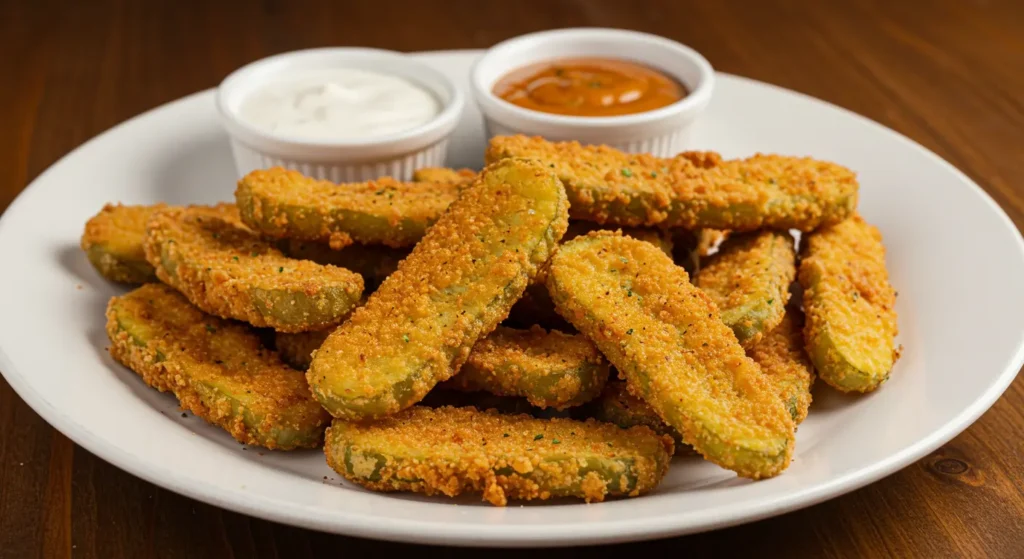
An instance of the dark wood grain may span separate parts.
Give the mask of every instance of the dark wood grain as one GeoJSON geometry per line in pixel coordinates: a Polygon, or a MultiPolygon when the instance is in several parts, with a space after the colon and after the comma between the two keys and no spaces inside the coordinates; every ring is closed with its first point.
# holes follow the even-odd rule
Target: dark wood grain
{"type": "MultiPolygon", "coordinates": [[[[717,69],[796,89],[861,113],[913,138],[959,167],[991,193],[1020,227],[1024,222],[1024,93],[1024,4],[1013,0],[863,1],[642,2],[526,0],[485,3],[472,1],[306,2],[214,2],[102,0],[66,2],[0,2],[0,210],[6,207],[31,179],[83,141],[127,118],[187,94],[213,86],[235,67],[269,54],[310,46],[359,45],[405,50],[480,48],[525,32],[565,26],[612,26],[648,31],[680,40],[702,51],[717,69]]],[[[462,551],[397,545],[327,535],[241,516],[156,488],[101,461],[52,430],[0,380],[0,557],[308,557],[324,555],[375,556],[385,553],[459,555],[462,551]]],[[[1021,557],[1024,551],[1024,383],[1018,379],[999,402],[971,428],[931,456],[871,486],[811,508],[745,526],[689,537],[623,546],[558,551],[561,556],[624,553],[640,556],[820,556],[1021,557]]],[[[487,556],[510,557],[522,552],[494,551],[487,556]]]]}

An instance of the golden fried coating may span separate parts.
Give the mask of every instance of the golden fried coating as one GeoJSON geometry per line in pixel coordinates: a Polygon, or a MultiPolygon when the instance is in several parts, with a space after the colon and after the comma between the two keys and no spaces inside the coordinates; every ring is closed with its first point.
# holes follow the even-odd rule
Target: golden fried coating
{"type": "Polygon", "coordinates": [[[612,231],[620,229],[624,235],[643,241],[651,243],[671,257],[673,250],[673,238],[670,232],[653,228],[604,226],[593,222],[575,220],[570,222],[568,230],[562,242],[567,242],[579,236],[585,235],[593,231],[604,230],[612,231]]]}
{"type": "Polygon", "coordinates": [[[796,276],[794,242],[788,233],[760,231],[731,237],[716,254],[702,261],[700,271],[695,275],[693,283],[707,293],[718,307],[722,320],[731,328],[742,345],[748,348],[777,326],[782,321],[790,295],[789,289],[796,276]]]}
{"type": "Polygon", "coordinates": [[[409,254],[409,249],[396,249],[378,245],[367,245],[353,244],[338,250],[333,249],[326,243],[292,240],[287,239],[279,241],[278,246],[286,256],[293,258],[313,261],[320,264],[336,266],[347,269],[359,274],[363,277],[366,291],[374,290],[392,273],[397,269],[399,262],[409,254]]]}
{"type": "Polygon", "coordinates": [[[153,266],[146,260],[143,247],[146,223],[154,212],[166,208],[165,204],[146,206],[132,206],[117,204],[106,204],[99,213],[87,221],[80,245],[90,262],[101,275],[112,281],[131,284],[138,284],[157,281],[153,266]]]}
{"type": "MultiPolygon", "coordinates": [[[[527,328],[536,325],[549,329],[571,332],[576,329],[561,317],[556,311],[544,283],[546,279],[546,272],[543,267],[541,272],[513,307],[509,314],[508,324],[516,327],[527,328]]],[[[673,252],[673,242],[669,233],[655,229],[645,228],[622,228],[622,234],[651,243],[670,256],[673,252]]],[[[562,240],[563,243],[595,230],[615,230],[620,228],[605,227],[591,222],[581,221],[570,221],[568,230],[562,240]]]]}
{"type": "Polygon", "coordinates": [[[625,153],[606,146],[584,146],[576,142],[553,143],[538,137],[530,138],[521,135],[492,137],[487,153],[488,163],[510,156],[539,160],[552,168],[565,184],[572,218],[625,226],[654,226],[693,229],[705,228],[746,231],[762,228],[812,230],[822,225],[837,223],[851,214],[857,204],[858,185],[853,172],[841,166],[811,159],[759,154],[746,159],[723,161],[718,154],[707,152],[686,152],[669,159],[625,153]]]}
{"type": "Polygon", "coordinates": [[[475,179],[478,173],[468,168],[456,169],[437,167],[426,167],[414,171],[413,178],[413,182],[438,183],[448,183],[461,184],[467,186],[475,179]]]}
{"type": "Polygon", "coordinates": [[[660,436],[644,426],[627,429],[594,421],[583,422],[566,419],[536,419],[526,415],[510,416],[478,411],[473,408],[430,408],[416,406],[374,423],[364,424],[335,420],[329,429],[325,449],[328,465],[348,480],[375,491],[409,491],[432,495],[442,494],[453,497],[468,492],[479,493],[494,506],[505,506],[509,500],[526,500],[574,497],[597,503],[610,496],[637,496],[652,491],[666,474],[674,447],[670,437],[660,436]]]}
{"type": "Polygon", "coordinates": [[[323,330],[296,333],[274,332],[274,346],[283,361],[295,369],[305,371],[311,365],[313,352],[320,348],[332,330],[323,330]]]}
{"type": "Polygon", "coordinates": [[[387,177],[365,183],[339,184],[307,177],[296,171],[277,168],[253,171],[239,181],[235,195],[244,223],[266,237],[325,242],[337,250],[354,242],[365,244],[381,244],[396,248],[413,246],[454,200],[464,185],[450,182],[400,182],[387,177]]]}
{"type": "Polygon", "coordinates": [[[778,394],[795,422],[799,425],[806,417],[812,400],[811,389],[814,379],[814,370],[804,349],[803,335],[801,329],[802,315],[799,310],[789,306],[780,324],[768,333],[759,341],[747,349],[747,353],[776,386],[778,394]]]}
{"type": "Polygon", "coordinates": [[[107,308],[107,332],[111,342],[110,352],[113,358],[139,374],[148,385],[162,392],[170,391],[177,397],[182,408],[227,431],[241,443],[285,450],[319,446],[330,417],[312,398],[302,374],[289,368],[273,352],[263,348],[257,335],[245,326],[204,314],[173,289],[162,284],[150,283],[122,296],[111,298],[107,308]]]}
{"type": "Polygon", "coordinates": [[[427,233],[398,268],[343,325],[334,331],[316,353],[306,375],[314,395],[333,416],[351,420],[371,419],[391,415],[418,402],[433,386],[451,377],[464,363],[475,343],[496,327],[548,259],[567,227],[567,204],[563,187],[556,177],[539,163],[509,159],[488,167],[427,233]]]}
{"type": "MultiPolygon", "coordinates": [[[[571,335],[556,331],[548,331],[536,326],[529,330],[522,330],[500,327],[476,343],[457,375],[442,384],[438,388],[465,391],[483,391],[499,396],[522,397],[532,405],[542,409],[550,407],[560,410],[586,403],[598,395],[606,383],[609,372],[608,364],[596,347],[581,335],[571,335]]],[[[275,346],[284,361],[296,369],[307,370],[312,360],[312,355],[328,337],[329,331],[291,334],[276,333],[275,346]]]]}
{"type": "Polygon", "coordinates": [[[887,380],[899,353],[895,346],[895,338],[898,333],[897,316],[895,310],[896,293],[889,282],[885,262],[885,250],[880,232],[856,215],[840,224],[820,230],[806,237],[802,247],[799,281],[804,290],[804,305],[806,316],[804,335],[807,351],[821,379],[830,385],[844,392],[867,392],[875,389],[887,380]]]}
{"type": "Polygon", "coordinates": [[[289,258],[241,224],[234,205],[224,204],[214,207],[197,207],[167,209],[155,212],[148,223],[145,249],[147,260],[153,265],[160,280],[178,289],[197,307],[216,316],[241,320],[256,326],[291,332],[329,328],[337,324],[359,301],[363,287],[362,277],[342,268],[289,258]]]}
{"type": "Polygon", "coordinates": [[[704,292],[689,283],[686,272],[654,246],[616,233],[595,232],[562,245],[551,261],[547,284],[558,311],[593,341],[626,380],[630,391],[642,398],[695,449],[709,460],[748,478],[774,477],[788,466],[793,450],[795,425],[768,378],[744,352],[730,328],[723,323],[713,302],[704,292]]]}
{"type": "Polygon", "coordinates": [[[608,363],[593,344],[582,335],[571,335],[534,326],[529,331],[500,327],[477,343],[456,376],[444,383],[443,387],[469,391],[484,391],[500,396],[523,396],[533,405],[540,408],[552,407],[558,410],[580,405],[594,398],[600,393],[608,379],[609,371],[608,363]]]}
{"type": "Polygon", "coordinates": [[[586,407],[586,412],[595,419],[627,428],[642,425],[648,427],[658,434],[670,436],[674,442],[676,455],[684,455],[693,454],[693,449],[683,441],[682,435],[675,429],[665,423],[657,413],[646,402],[630,393],[625,382],[608,382],[601,395],[586,407]]]}

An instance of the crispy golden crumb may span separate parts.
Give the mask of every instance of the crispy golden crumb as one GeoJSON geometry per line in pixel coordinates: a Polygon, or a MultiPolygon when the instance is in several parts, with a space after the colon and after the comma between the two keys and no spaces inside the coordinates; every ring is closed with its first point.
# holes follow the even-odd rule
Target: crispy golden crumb
{"type": "Polygon", "coordinates": [[[358,303],[363,287],[362,277],[345,269],[286,257],[269,242],[264,241],[240,223],[235,205],[224,204],[214,207],[173,208],[155,212],[148,223],[145,247],[147,259],[155,268],[160,280],[176,288],[200,309],[220,317],[241,320],[256,326],[291,332],[329,328],[337,324],[358,303]]]}
{"type": "Polygon", "coordinates": [[[139,374],[147,384],[162,392],[170,391],[177,397],[182,408],[227,431],[240,443],[275,449],[312,448],[320,445],[329,417],[312,399],[302,374],[288,368],[273,352],[263,348],[257,335],[246,326],[206,315],[188,303],[185,298],[168,286],[153,283],[145,285],[123,296],[111,298],[107,308],[107,332],[111,342],[110,351],[113,358],[139,374]]]}
{"type": "Polygon", "coordinates": [[[348,480],[375,491],[406,491],[454,497],[463,493],[477,493],[493,505],[504,506],[510,501],[574,497],[595,503],[614,496],[637,496],[652,491],[666,474],[674,447],[670,437],[660,436],[644,426],[625,429],[591,420],[583,422],[566,419],[536,419],[526,415],[508,416],[465,408],[444,407],[435,409],[417,406],[368,425],[335,420],[328,432],[325,451],[329,465],[348,480]]]}
{"type": "Polygon", "coordinates": [[[807,351],[821,379],[837,389],[848,392],[869,392],[887,380],[900,351],[894,347],[898,328],[895,308],[896,294],[889,282],[885,262],[885,250],[880,232],[856,215],[841,223],[808,235],[803,245],[799,279],[804,291],[804,305],[806,316],[804,335],[807,351]]]}
{"type": "Polygon", "coordinates": [[[571,335],[534,326],[529,331],[500,327],[474,345],[469,357],[456,376],[444,383],[443,387],[471,391],[484,391],[501,396],[523,396],[533,405],[540,408],[552,407],[559,410],[580,405],[596,397],[604,387],[609,375],[608,363],[593,344],[582,335],[571,335]]]}
{"type": "Polygon", "coordinates": [[[812,400],[811,389],[814,379],[814,370],[805,352],[801,328],[802,314],[791,306],[784,315],[781,323],[748,349],[747,353],[776,386],[780,397],[796,423],[801,423],[806,417],[812,400]]]}
{"type": "Polygon", "coordinates": [[[748,231],[762,228],[812,230],[822,225],[833,224],[849,216],[856,207],[858,187],[854,172],[838,165],[811,159],[759,154],[746,159],[723,161],[718,154],[707,152],[685,152],[673,158],[663,159],[644,154],[628,154],[606,146],[584,146],[577,142],[552,143],[538,137],[521,136],[497,136],[491,139],[487,154],[488,163],[510,156],[534,159],[549,165],[565,184],[572,218],[626,226],[650,226],[748,231]]]}
{"type": "Polygon", "coordinates": [[[596,232],[564,244],[551,260],[547,284],[559,313],[590,338],[627,381],[630,391],[643,399],[694,448],[706,458],[745,477],[757,479],[776,475],[787,467],[792,455],[795,425],[766,376],[745,354],[732,331],[722,322],[714,304],[704,292],[690,284],[686,272],[653,245],[613,233],[596,232]]]}
{"type": "Polygon", "coordinates": [[[116,204],[106,204],[99,213],[87,221],[80,243],[90,262],[102,276],[112,281],[133,284],[138,284],[157,281],[153,266],[146,260],[143,246],[147,221],[154,212],[166,208],[165,203],[148,206],[135,206],[116,204]]]}
{"type": "Polygon", "coordinates": [[[465,361],[473,345],[497,326],[547,259],[567,228],[567,205],[563,187],[556,177],[536,163],[508,159],[487,168],[430,230],[399,267],[342,326],[334,331],[315,354],[307,376],[314,395],[334,416],[352,420],[372,419],[392,414],[421,400],[434,385],[451,377],[465,361]]]}
{"type": "Polygon", "coordinates": [[[716,254],[703,261],[693,283],[710,296],[720,311],[722,320],[731,328],[742,345],[748,348],[777,326],[782,320],[790,294],[789,289],[796,276],[794,242],[788,233],[760,231],[731,237],[716,254]]]}
{"type": "Polygon", "coordinates": [[[379,245],[367,245],[353,244],[338,250],[330,248],[329,244],[312,241],[280,240],[277,245],[285,255],[297,259],[310,260],[323,265],[333,265],[353,271],[363,277],[366,291],[373,291],[392,273],[397,269],[399,262],[409,254],[409,249],[395,249],[379,245]]]}
{"type": "Polygon", "coordinates": [[[665,423],[657,413],[646,402],[630,393],[625,382],[608,382],[601,396],[586,406],[585,412],[595,419],[617,425],[624,428],[642,425],[649,427],[658,434],[670,436],[675,443],[675,455],[688,455],[694,453],[693,449],[683,441],[682,436],[677,430],[665,423]]]}
{"type": "Polygon", "coordinates": [[[468,185],[475,179],[478,173],[468,168],[456,169],[437,167],[426,167],[414,171],[413,178],[413,182],[436,183],[448,183],[468,185]]]}
{"type": "Polygon", "coordinates": [[[277,168],[253,171],[239,181],[235,195],[244,223],[267,237],[328,242],[332,248],[339,249],[353,242],[384,245],[396,248],[414,245],[455,199],[465,182],[400,182],[387,177],[365,183],[339,184],[309,178],[296,171],[277,168]]]}
{"type": "MultiPolygon", "coordinates": [[[[571,335],[534,326],[529,331],[500,327],[476,343],[457,375],[442,384],[438,388],[466,391],[484,391],[499,396],[522,397],[538,408],[553,408],[560,410],[585,403],[599,394],[608,378],[609,370],[607,362],[594,345],[581,335],[571,335]]],[[[324,343],[329,331],[291,334],[276,333],[275,345],[285,362],[299,370],[306,370],[312,360],[312,354],[324,343]]]]}

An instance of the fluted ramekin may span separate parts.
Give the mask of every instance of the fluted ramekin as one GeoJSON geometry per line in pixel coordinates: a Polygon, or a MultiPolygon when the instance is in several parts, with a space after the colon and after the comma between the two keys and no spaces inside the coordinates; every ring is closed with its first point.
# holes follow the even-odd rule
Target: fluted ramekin
{"type": "Polygon", "coordinates": [[[253,170],[279,166],[297,170],[306,175],[335,182],[361,182],[387,176],[408,181],[417,168],[445,165],[449,136],[457,124],[465,103],[462,91],[442,74],[419,61],[399,52],[365,48],[322,48],[289,52],[258,60],[237,70],[224,79],[217,91],[217,105],[222,122],[230,137],[237,172],[240,177],[253,170]],[[363,139],[329,140],[310,140],[269,133],[259,129],[239,118],[239,109],[246,97],[262,85],[295,71],[321,69],[349,68],[375,71],[404,78],[426,89],[439,100],[443,108],[438,115],[423,125],[399,133],[363,139]]]}
{"type": "Polygon", "coordinates": [[[660,156],[670,156],[692,147],[688,144],[690,127],[710,101],[714,83],[714,72],[707,60],[692,48],[656,35],[618,29],[580,28],[539,32],[516,37],[493,46],[475,64],[471,72],[471,89],[483,115],[487,136],[518,134],[541,136],[553,141],[576,140],[586,144],[605,144],[631,153],[650,153],[660,156]],[[684,98],[666,107],[641,113],[607,117],[585,117],[550,114],[521,107],[505,101],[493,93],[494,84],[509,72],[539,62],[574,57],[601,57],[632,60],[658,69],[679,80],[690,93],[684,98]]]}

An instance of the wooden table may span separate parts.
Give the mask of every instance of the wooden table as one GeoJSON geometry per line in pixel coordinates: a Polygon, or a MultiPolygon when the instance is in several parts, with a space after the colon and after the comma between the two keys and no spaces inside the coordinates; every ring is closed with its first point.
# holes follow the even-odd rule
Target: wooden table
{"type": "MultiPolygon", "coordinates": [[[[870,117],[922,143],[964,171],[991,193],[1019,226],[1024,223],[1024,93],[1024,4],[1015,0],[735,2],[517,0],[501,2],[391,0],[387,2],[216,2],[97,0],[93,2],[0,2],[0,211],[31,180],[74,147],[118,122],[181,96],[216,85],[231,70],[254,59],[286,50],[327,45],[359,45],[404,50],[479,48],[522,33],[564,26],[613,26],[647,31],[677,39],[702,51],[718,70],[747,76],[816,96],[870,117]]],[[[329,553],[356,556],[440,551],[331,536],[241,516],[157,488],[102,462],[51,428],[0,381],[0,556],[163,557],[302,557],[329,553]]],[[[1023,556],[1024,537],[1024,381],[1018,379],[1000,401],[970,429],[932,455],[876,484],[823,504],[766,521],[697,536],[639,544],[627,551],[638,555],[755,553],[759,556],[1023,556]]],[[[624,545],[577,552],[624,552],[624,545]]]]}

